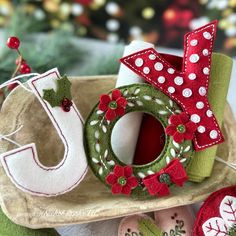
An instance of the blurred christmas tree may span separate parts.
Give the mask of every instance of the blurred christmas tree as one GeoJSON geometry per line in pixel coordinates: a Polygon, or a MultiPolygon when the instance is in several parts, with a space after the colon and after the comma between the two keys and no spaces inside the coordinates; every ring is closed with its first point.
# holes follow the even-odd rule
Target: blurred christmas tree
{"type": "Polygon", "coordinates": [[[85,51],[77,46],[73,42],[73,35],[71,31],[61,29],[56,30],[52,30],[49,34],[44,35],[40,34],[32,34],[40,31],[46,28],[48,24],[38,24],[37,19],[33,18],[32,15],[28,15],[21,7],[15,11],[7,25],[4,32],[3,41],[4,48],[0,52],[0,69],[1,73],[0,84],[4,82],[9,79],[14,70],[15,66],[15,62],[17,58],[17,55],[5,45],[8,37],[14,35],[15,35],[22,41],[21,47],[21,51],[29,64],[32,68],[34,72],[42,73],[54,67],[58,67],[63,75],[67,68],[75,63],[81,61],[85,51]]]}
{"type": "MultiPolygon", "coordinates": [[[[35,19],[35,21],[30,21],[32,30],[36,30],[47,31],[53,29],[64,29],[72,31],[76,35],[86,37],[91,37],[111,41],[109,42],[128,41],[139,38],[162,46],[173,47],[181,47],[183,40],[183,35],[188,31],[207,23],[212,20],[219,19],[219,25],[218,36],[216,46],[217,49],[232,55],[236,55],[236,0],[144,0],[133,1],[121,0],[76,0],[72,1],[56,0],[46,0],[36,1],[22,0],[8,1],[0,0],[0,24],[5,25],[13,13],[16,7],[20,7],[29,16],[35,19]]],[[[25,17],[23,21],[27,21],[30,19],[25,17]]]]}

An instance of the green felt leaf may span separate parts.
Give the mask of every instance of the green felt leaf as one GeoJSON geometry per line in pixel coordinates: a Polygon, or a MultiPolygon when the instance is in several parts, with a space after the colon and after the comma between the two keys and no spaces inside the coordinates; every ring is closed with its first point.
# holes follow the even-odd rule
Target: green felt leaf
{"type": "Polygon", "coordinates": [[[47,101],[52,107],[59,106],[60,106],[61,102],[64,98],[72,99],[71,92],[71,83],[66,76],[63,76],[61,79],[57,80],[57,89],[56,93],[53,89],[49,89],[45,90],[44,91],[43,99],[47,101]]]}
{"type": "Polygon", "coordinates": [[[58,85],[57,94],[60,98],[64,99],[62,98],[67,98],[71,100],[72,99],[71,94],[71,83],[66,76],[64,76],[59,80],[58,81],[58,85]]]}
{"type": "Polygon", "coordinates": [[[162,234],[161,228],[160,230],[158,227],[152,220],[148,219],[141,219],[138,224],[138,228],[141,233],[145,236],[162,236],[163,232],[162,234]]]}

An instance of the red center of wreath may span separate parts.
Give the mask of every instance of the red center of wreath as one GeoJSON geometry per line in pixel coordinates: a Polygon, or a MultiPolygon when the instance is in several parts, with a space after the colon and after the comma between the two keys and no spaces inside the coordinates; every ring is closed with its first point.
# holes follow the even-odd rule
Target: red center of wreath
{"type": "Polygon", "coordinates": [[[163,149],[165,144],[165,133],[164,129],[162,125],[156,118],[151,115],[147,114],[144,114],[143,117],[142,123],[140,129],[139,137],[137,143],[134,157],[133,162],[134,165],[143,165],[151,162],[155,160],[159,156],[163,149]]]}

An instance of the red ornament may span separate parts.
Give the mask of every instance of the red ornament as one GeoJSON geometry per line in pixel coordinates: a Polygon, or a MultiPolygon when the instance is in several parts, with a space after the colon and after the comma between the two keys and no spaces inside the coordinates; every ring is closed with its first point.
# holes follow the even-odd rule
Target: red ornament
{"type": "Polygon", "coordinates": [[[12,49],[18,49],[20,45],[20,40],[16,37],[12,36],[14,37],[9,37],[7,41],[7,46],[12,49]]]}
{"type": "Polygon", "coordinates": [[[123,97],[120,91],[121,90],[116,89],[112,91],[112,93],[111,98],[109,95],[105,94],[101,95],[100,98],[99,108],[101,111],[106,112],[105,117],[106,119],[110,121],[115,119],[118,116],[123,116],[125,113],[125,109],[127,104],[127,100],[123,97]]]}
{"type": "Polygon", "coordinates": [[[169,195],[169,184],[173,183],[177,185],[182,187],[184,183],[188,180],[187,174],[185,170],[179,160],[179,159],[175,158],[164,168],[160,171],[158,173],[154,174],[148,176],[143,179],[143,182],[148,191],[151,196],[155,196],[156,195],[159,197],[165,196],[169,195]]]}
{"type": "Polygon", "coordinates": [[[211,69],[211,58],[214,40],[215,40],[217,21],[214,21],[185,35],[184,56],[182,62],[182,68],[178,66],[179,64],[179,58],[175,57],[174,61],[172,55],[172,63],[170,55],[160,54],[152,48],[143,50],[122,58],[121,61],[134,72],[175,101],[180,105],[185,113],[189,115],[191,121],[197,124],[198,127],[193,140],[196,152],[202,150],[223,142],[224,138],[216,119],[211,109],[207,96],[211,69]],[[135,61],[138,60],[143,62],[141,66],[135,61]]]}
{"type": "Polygon", "coordinates": [[[11,83],[13,84],[9,84],[7,87],[9,91],[11,91],[17,87],[18,85],[18,83],[11,83]]]}
{"type": "Polygon", "coordinates": [[[21,61],[21,64],[26,64],[26,61],[22,58],[21,60],[20,57],[18,57],[15,62],[16,66],[17,64],[18,66],[21,61]]]}
{"type": "Polygon", "coordinates": [[[121,194],[130,195],[132,189],[138,186],[138,181],[136,177],[131,174],[133,174],[133,170],[132,167],[128,166],[122,167],[124,166],[116,165],[114,166],[113,172],[106,176],[106,180],[107,184],[112,185],[112,189],[111,190],[113,194],[121,194]]]}
{"type": "Polygon", "coordinates": [[[182,142],[184,139],[188,140],[192,140],[194,137],[194,133],[197,129],[197,125],[191,121],[190,121],[188,116],[186,113],[182,113],[179,115],[172,115],[170,118],[170,125],[166,127],[166,134],[173,136],[174,141],[178,143],[182,142]]]}
{"type": "Polygon", "coordinates": [[[27,74],[31,72],[31,69],[28,64],[24,63],[22,63],[19,70],[20,70],[20,73],[25,74],[27,74]]]}
{"type": "Polygon", "coordinates": [[[235,235],[236,231],[236,185],[224,188],[223,188],[211,194],[205,201],[201,207],[197,215],[196,220],[194,225],[193,236],[209,236],[213,235],[222,236],[226,236],[235,235]]]}
{"type": "Polygon", "coordinates": [[[75,0],[73,1],[82,5],[86,6],[90,5],[93,1],[94,0],[75,0]]]}
{"type": "Polygon", "coordinates": [[[67,98],[64,98],[61,103],[61,109],[62,107],[63,111],[68,112],[70,111],[71,107],[73,104],[71,100],[67,98]]]}

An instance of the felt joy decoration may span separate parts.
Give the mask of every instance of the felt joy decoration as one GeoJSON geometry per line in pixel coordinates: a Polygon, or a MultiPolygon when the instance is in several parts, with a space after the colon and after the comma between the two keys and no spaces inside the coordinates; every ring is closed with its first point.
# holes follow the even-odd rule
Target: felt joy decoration
{"type": "Polygon", "coordinates": [[[157,52],[152,48],[140,51],[125,57],[121,59],[121,62],[131,69],[134,72],[141,76],[147,81],[166,94],[180,105],[184,111],[191,117],[191,121],[197,124],[197,128],[193,142],[197,151],[205,149],[213,145],[218,144],[224,141],[223,136],[215,117],[210,107],[207,96],[209,80],[210,80],[211,64],[211,58],[214,40],[215,40],[216,28],[217,22],[215,21],[207,25],[185,35],[184,56],[182,66],[182,72],[175,69],[175,64],[170,64],[167,57],[164,57],[157,52]]]}
{"type": "MultiPolygon", "coordinates": [[[[124,112],[120,113],[113,118],[115,119],[106,119],[107,110],[103,109],[104,95],[102,96],[100,101],[94,108],[90,114],[85,124],[85,147],[89,164],[97,177],[103,182],[110,186],[114,193],[121,193],[138,197],[149,196],[149,193],[142,181],[145,177],[156,173],[168,165],[172,160],[176,158],[181,162],[180,165],[186,166],[193,154],[192,140],[185,140],[179,144],[174,141],[172,136],[166,135],[164,148],[160,155],[152,162],[139,166],[136,165],[132,166],[132,174],[127,175],[123,174],[117,174],[115,166],[125,166],[113,152],[111,142],[111,135],[114,127],[119,120],[122,119],[122,115],[137,111],[149,113],[153,116],[166,128],[169,124],[169,117],[172,115],[181,113],[180,107],[167,96],[152,86],[147,84],[134,84],[118,88],[119,92],[119,100],[122,96],[122,105],[127,104],[123,106],[124,112]],[[123,189],[122,187],[126,186],[127,182],[127,178],[124,183],[119,183],[120,178],[118,177],[128,178],[132,176],[136,177],[139,183],[137,186],[133,182],[123,189]],[[112,178],[112,181],[108,176],[111,174],[116,174],[116,178],[112,178]],[[119,187],[117,184],[123,185],[119,187]],[[100,107],[103,111],[99,109],[100,107]]],[[[114,95],[114,91],[108,94],[107,101],[113,102],[111,99],[114,95]]],[[[104,107],[108,108],[106,103],[104,107]]],[[[116,88],[115,93],[118,93],[116,88]]]]}
{"type": "Polygon", "coordinates": [[[236,185],[231,187],[224,188],[215,192],[208,197],[200,209],[197,218],[195,222],[194,231],[194,236],[221,236],[236,235],[236,185]]]}
{"type": "MultiPolygon", "coordinates": [[[[76,187],[84,177],[87,171],[87,163],[83,145],[83,122],[81,116],[72,100],[71,102],[70,111],[65,112],[61,107],[57,107],[55,102],[52,107],[52,105],[42,98],[45,96],[45,91],[56,91],[57,94],[66,87],[60,85],[63,81],[69,86],[69,82],[63,78],[61,79],[57,69],[53,69],[43,74],[35,77],[34,77],[27,82],[29,86],[38,99],[44,109],[47,113],[59,135],[65,147],[64,159],[57,166],[49,167],[43,166],[40,162],[38,158],[36,147],[34,143],[28,144],[16,149],[1,154],[1,161],[5,171],[15,185],[22,190],[31,194],[50,197],[65,193],[76,187]]],[[[67,98],[68,99],[72,98],[68,95],[68,87],[66,90],[67,98]]]]}

